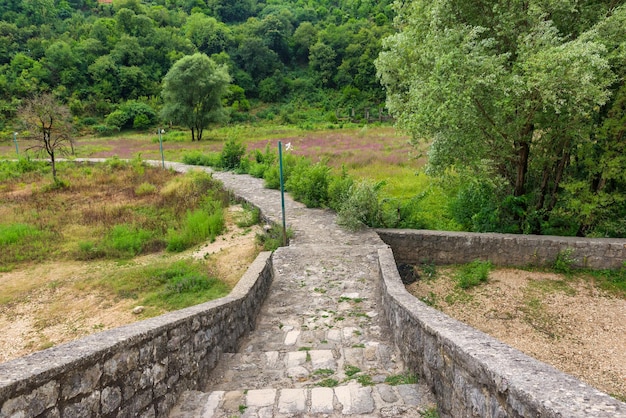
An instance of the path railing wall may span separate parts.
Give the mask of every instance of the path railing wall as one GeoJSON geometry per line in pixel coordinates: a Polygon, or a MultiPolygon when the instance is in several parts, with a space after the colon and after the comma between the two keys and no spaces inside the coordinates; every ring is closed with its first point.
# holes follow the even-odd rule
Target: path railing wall
{"type": "Polygon", "coordinates": [[[437,398],[440,417],[582,417],[626,417],[626,404],[501,342],[428,306],[407,292],[399,276],[396,263],[418,264],[424,262],[440,264],[466,263],[477,259],[490,261],[500,266],[550,266],[560,256],[567,256],[573,267],[608,268],[621,268],[626,260],[626,239],[585,239],[558,237],[524,236],[501,234],[480,234],[414,230],[378,230],[379,236],[391,247],[379,250],[379,263],[381,282],[382,306],[395,340],[409,369],[427,381],[437,398]]]}
{"type": "Polygon", "coordinates": [[[620,269],[626,260],[626,239],[586,238],[486,233],[474,233],[419,230],[401,230],[381,229],[377,231],[382,240],[392,248],[395,258],[399,263],[416,264],[424,262],[432,262],[436,264],[462,264],[477,260],[490,260],[494,265],[505,266],[552,266],[558,257],[567,257],[573,267],[583,267],[597,269],[620,269]]]}
{"type": "Polygon", "coordinates": [[[121,327],[90,335],[81,339],[0,364],[0,417],[96,417],[166,417],[183,390],[202,389],[210,371],[214,368],[223,352],[233,352],[240,337],[254,327],[255,319],[268,292],[273,276],[271,253],[265,252],[259,255],[229,295],[223,298],[121,327]]]}
{"type": "Polygon", "coordinates": [[[391,327],[395,342],[399,348],[405,363],[410,370],[426,380],[437,398],[440,417],[478,417],[483,418],[526,417],[611,418],[626,417],[626,404],[621,402],[546,364],[536,360],[501,342],[428,306],[408,293],[401,281],[391,249],[379,249],[382,302],[384,313],[391,327]]]}

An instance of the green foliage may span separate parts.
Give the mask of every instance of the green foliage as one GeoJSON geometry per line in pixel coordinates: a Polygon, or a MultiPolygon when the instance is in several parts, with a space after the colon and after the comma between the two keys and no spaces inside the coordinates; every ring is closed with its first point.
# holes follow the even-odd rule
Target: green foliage
{"type": "Polygon", "coordinates": [[[221,206],[221,202],[206,198],[200,209],[188,212],[184,221],[180,229],[176,230],[171,230],[168,232],[167,245],[166,250],[174,252],[181,252],[195,245],[208,240],[212,241],[223,231],[225,223],[223,210],[221,206]]]}
{"type": "Polygon", "coordinates": [[[207,166],[217,167],[219,164],[220,154],[206,154],[199,151],[195,151],[190,153],[184,154],[182,158],[183,163],[190,165],[207,166]]]}
{"type": "Polygon", "coordinates": [[[586,275],[590,275],[598,283],[600,287],[615,295],[622,298],[626,298],[626,262],[624,262],[621,268],[616,270],[589,270],[581,271],[581,274],[586,275]]]}
{"type": "Polygon", "coordinates": [[[144,129],[154,125],[157,120],[157,114],[151,106],[145,103],[129,100],[123,104],[116,110],[110,113],[105,120],[107,127],[114,127],[118,129],[128,129],[132,128],[139,129],[144,129]]]}
{"type": "Polygon", "coordinates": [[[462,289],[469,289],[487,281],[490,272],[493,268],[493,265],[488,261],[482,261],[476,260],[460,267],[455,276],[457,282],[457,286],[462,289]]]}
{"type": "Polygon", "coordinates": [[[328,190],[330,179],[330,169],[325,163],[319,163],[312,165],[307,159],[302,159],[294,167],[285,186],[294,199],[303,203],[308,207],[320,207],[328,204],[328,190]]]}
{"type": "Polygon", "coordinates": [[[3,249],[0,252],[0,266],[3,271],[10,270],[10,266],[16,262],[27,261],[35,261],[45,259],[49,252],[55,239],[55,235],[50,232],[42,230],[32,225],[19,223],[13,224],[0,224],[0,245],[3,249]]]}
{"type": "Polygon", "coordinates": [[[140,196],[148,195],[153,194],[157,191],[157,189],[155,185],[145,182],[136,187],[134,191],[135,195],[140,196]]]}
{"type": "Polygon", "coordinates": [[[572,265],[576,260],[572,257],[573,249],[568,248],[559,252],[554,262],[553,268],[557,273],[567,274],[571,273],[572,269],[572,265]]]}
{"type": "Polygon", "coordinates": [[[337,387],[339,385],[339,381],[335,379],[331,378],[328,378],[316,383],[316,386],[333,388],[333,387],[337,387]]]}
{"type": "Polygon", "coordinates": [[[22,157],[15,161],[6,160],[0,161],[0,181],[5,181],[22,177],[25,173],[33,173],[37,172],[44,173],[48,167],[47,163],[43,161],[37,161],[22,157]]]}
{"type": "Polygon", "coordinates": [[[260,209],[256,207],[252,207],[244,203],[242,212],[236,215],[235,223],[238,227],[243,228],[252,227],[250,226],[257,225],[260,221],[260,209]]]}
{"type": "Polygon", "coordinates": [[[432,407],[430,408],[429,408],[420,413],[420,417],[423,418],[440,418],[437,407],[432,407]]]}
{"type": "Polygon", "coordinates": [[[142,304],[161,310],[172,310],[179,309],[224,296],[228,293],[229,289],[223,282],[208,276],[205,266],[199,262],[190,262],[186,260],[172,263],[138,267],[129,269],[116,276],[108,278],[106,285],[121,297],[140,298],[142,304]]]}
{"type": "Polygon", "coordinates": [[[145,230],[131,225],[122,224],[114,226],[106,236],[101,244],[102,252],[108,256],[114,258],[131,258],[142,253],[147,244],[153,239],[153,235],[151,231],[145,230]]]}
{"type": "Polygon", "coordinates": [[[175,63],[164,78],[162,94],[164,102],[164,106],[161,112],[163,119],[184,125],[191,129],[192,140],[201,140],[203,131],[209,123],[221,120],[224,116],[222,104],[222,97],[226,95],[228,86],[231,80],[226,66],[217,64],[205,54],[198,53],[193,55],[183,57],[175,63]]]}
{"type": "Polygon", "coordinates": [[[528,8],[518,8],[509,2],[497,1],[488,16],[478,3],[459,8],[453,1],[436,2],[419,1],[398,9],[398,32],[384,40],[384,48],[377,61],[378,73],[387,93],[387,105],[401,127],[411,133],[414,142],[431,143],[429,151],[429,172],[437,175],[465,171],[479,180],[463,186],[453,207],[454,217],[466,228],[507,232],[541,233],[552,228],[551,212],[559,210],[558,221],[569,223],[566,213],[576,216],[580,227],[576,234],[586,234],[594,225],[608,206],[613,215],[622,202],[612,201],[602,190],[608,179],[616,179],[606,163],[617,148],[616,136],[610,135],[599,140],[598,121],[616,120],[623,111],[610,113],[612,91],[623,84],[623,73],[615,58],[615,48],[622,48],[625,42],[612,36],[625,19],[626,8],[619,6],[609,18],[603,3],[582,9],[574,0],[558,3],[533,2],[528,8]],[[584,22],[571,17],[580,14],[588,17],[584,22]],[[489,199],[489,191],[495,184],[497,193],[489,199]],[[572,190],[563,194],[564,185],[572,190]]]}
{"type": "Polygon", "coordinates": [[[257,233],[256,238],[257,243],[263,247],[264,251],[274,251],[278,248],[287,244],[289,239],[294,234],[288,227],[287,232],[283,233],[283,228],[279,226],[273,225],[267,230],[263,233],[257,233]]]}
{"type": "Polygon", "coordinates": [[[239,168],[243,156],[244,156],[246,149],[245,145],[233,138],[231,138],[225,143],[223,148],[219,156],[219,167],[226,170],[233,170],[239,168]]]}
{"type": "Polygon", "coordinates": [[[350,188],[348,197],[341,205],[338,214],[338,218],[337,222],[341,225],[351,230],[356,230],[365,226],[377,227],[382,226],[381,222],[382,214],[379,198],[379,191],[383,184],[379,183],[377,185],[367,181],[363,181],[358,183],[354,183],[350,188]]]}

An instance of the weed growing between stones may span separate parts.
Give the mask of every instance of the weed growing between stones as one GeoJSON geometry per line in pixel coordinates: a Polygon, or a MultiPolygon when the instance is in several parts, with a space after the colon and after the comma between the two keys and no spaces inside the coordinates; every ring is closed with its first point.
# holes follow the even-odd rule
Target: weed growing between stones
{"type": "Polygon", "coordinates": [[[421,418],[439,418],[439,416],[438,411],[436,407],[431,407],[433,408],[430,408],[421,413],[421,418]]]}
{"type": "Polygon", "coordinates": [[[386,383],[392,386],[400,385],[405,384],[418,384],[418,376],[414,374],[408,373],[406,374],[391,375],[386,377],[385,382],[386,383]]]}
{"type": "Polygon", "coordinates": [[[339,383],[336,379],[328,378],[329,379],[325,379],[317,383],[316,386],[333,388],[339,385],[339,383]]]}

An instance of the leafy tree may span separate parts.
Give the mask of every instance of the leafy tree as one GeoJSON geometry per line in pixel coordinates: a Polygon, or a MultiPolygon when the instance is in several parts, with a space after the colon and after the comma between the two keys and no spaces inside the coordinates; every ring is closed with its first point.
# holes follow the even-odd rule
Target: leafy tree
{"type": "Polygon", "coordinates": [[[540,232],[540,224],[554,207],[573,152],[589,141],[594,124],[594,116],[610,97],[609,86],[616,80],[608,62],[606,48],[590,36],[594,23],[583,19],[575,25],[568,21],[572,14],[587,15],[578,2],[570,0],[556,2],[530,1],[488,1],[466,2],[451,0],[433,2],[421,1],[406,2],[399,8],[397,22],[400,32],[385,39],[384,49],[377,61],[378,72],[387,93],[387,106],[396,117],[399,125],[409,131],[415,141],[432,141],[429,156],[430,172],[443,173],[451,168],[457,171],[468,170],[485,177],[496,175],[505,180],[505,191],[511,198],[505,199],[520,232],[540,232]]]}
{"type": "Polygon", "coordinates": [[[57,178],[56,163],[55,157],[59,154],[69,154],[70,150],[73,152],[73,144],[71,115],[68,108],[60,103],[51,94],[47,93],[28,100],[18,112],[18,117],[22,123],[24,132],[27,136],[27,139],[32,141],[32,145],[27,147],[28,150],[33,150],[38,153],[44,153],[48,155],[50,159],[53,177],[56,183],[57,178]]]}
{"type": "Polygon", "coordinates": [[[175,63],[165,77],[163,83],[162,95],[164,102],[162,113],[163,119],[186,125],[191,129],[192,141],[202,139],[203,130],[209,123],[223,118],[222,97],[227,93],[229,84],[231,80],[226,67],[217,65],[214,61],[204,54],[196,52],[196,54],[184,57],[175,63]]]}
{"type": "Polygon", "coordinates": [[[311,22],[306,21],[301,23],[295,31],[292,38],[294,45],[294,52],[297,60],[302,63],[307,63],[310,51],[310,47],[317,41],[317,30],[311,22]]]}
{"type": "Polygon", "coordinates": [[[318,80],[322,86],[331,86],[334,75],[337,67],[336,62],[336,54],[332,47],[321,42],[318,42],[310,47],[309,63],[310,67],[314,70],[317,75],[318,80]]]}
{"type": "Polygon", "coordinates": [[[215,54],[225,50],[232,42],[232,35],[230,30],[223,22],[218,22],[215,18],[199,13],[194,13],[188,19],[183,28],[186,37],[191,40],[198,50],[208,55],[215,54]]]}

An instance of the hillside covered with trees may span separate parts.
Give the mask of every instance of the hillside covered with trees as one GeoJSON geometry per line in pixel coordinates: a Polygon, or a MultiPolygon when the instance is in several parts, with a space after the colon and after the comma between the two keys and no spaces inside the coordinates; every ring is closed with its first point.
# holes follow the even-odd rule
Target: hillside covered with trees
{"type": "Polygon", "coordinates": [[[200,52],[210,57],[218,64],[226,66],[232,78],[227,104],[232,121],[246,121],[253,117],[248,112],[251,106],[264,108],[257,117],[271,119],[279,117],[282,122],[303,122],[305,118],[334,119],[337,109],[383,107],[385,98],[377,78],[373,62],[380,50],[382,39],[392,31],[393,11],[389,0],[256,1],[252,0],[215,1],[191,0],[158,0],[151,2],[136,0],[115,0],[109,4],[88,0],[1,0],[0,8],[0,131],[11,131],[11,122],[24,98],[39,92],[50,92],[69,106],[78,123],[105,132],[109,129],[155,126],[162,105],[161,92],[163,78],[175,62],[185,56],[200,52]]]}

